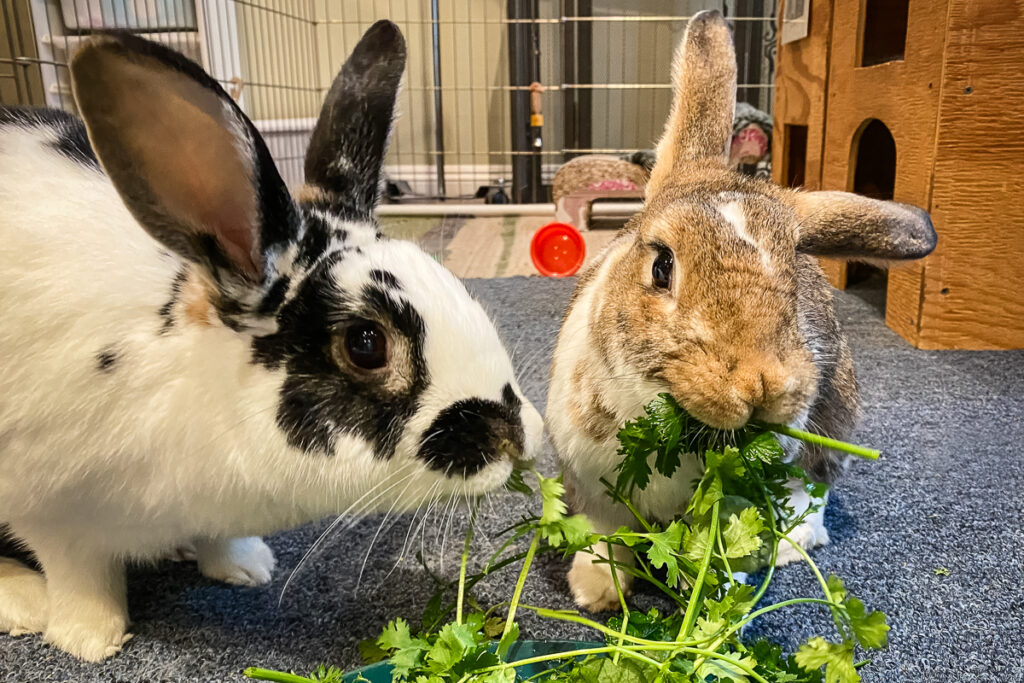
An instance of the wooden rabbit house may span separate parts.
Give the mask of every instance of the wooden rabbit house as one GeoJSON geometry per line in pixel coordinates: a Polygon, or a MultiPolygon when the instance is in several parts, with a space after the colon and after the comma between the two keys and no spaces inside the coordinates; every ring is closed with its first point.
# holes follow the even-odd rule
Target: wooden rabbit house
{"type": "MultiPolygon", "coordinates": [[[[774,177],[781,184],[816,189],[846,190],[914,204],[930,211],[940,240],[936,251],[924,260],[888,270],[886,323],[915,347],[933,349],[991,349],[1024,348],[1024,0],[782,0],[775,104],[774,177]]],[[[847,265],[826,261],[826,270],[836,287],[846,287],[847,265]]]]}

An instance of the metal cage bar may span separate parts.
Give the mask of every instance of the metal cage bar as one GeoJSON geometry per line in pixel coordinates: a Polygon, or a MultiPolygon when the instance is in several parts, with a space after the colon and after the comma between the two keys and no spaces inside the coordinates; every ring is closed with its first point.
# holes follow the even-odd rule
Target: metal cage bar
{"type": "Polygon", "coordinates": [[[611,0],[183,0],[0,0],[0,103],[42,105],[73,110],[66,63],[90,31],[113,27],[131,30],[168,45],[199,61],[236,99],[261,130],[288,183],[302,182],[302,157],[322,100],[338,68],[361,34],[376,18],[389,17],[402,27],[408,40],[409,58],[386,166],[390,179],[406,181],[417,197],[468,198],[481,186],[512,177],[515,165],[529,164],[525,198],[544,202],[542,187],[565,160],[580,154],[624,155],[654,147],[670,103],[669,65],[674,47],[692,13],[706,7],[722,8],[735,24],[740,71],[739,99],[770,113],[773,91],[776,0],[638,0],[627,7],[611,0]],[[539,81],[543,126],[531,126],[530,81],[539,81]],[[529,57],[528,81],[514,80],[516,54],[529,57]],[[521,4],[528,12],[508,11],[521,4]]]}

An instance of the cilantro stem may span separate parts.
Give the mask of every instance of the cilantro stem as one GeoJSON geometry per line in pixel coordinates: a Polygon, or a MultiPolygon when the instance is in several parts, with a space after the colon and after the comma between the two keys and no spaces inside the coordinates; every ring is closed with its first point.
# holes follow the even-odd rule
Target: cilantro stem
{"type": "Polygon", "coordinates": [[[460,566],[457,598],[456,609],[456,624],[460,626],[463,622],[463,612],[466,583],[466,572],[470,547],[473,535],[478,506],[474,506],[472,512],[470,522],[465,536],[464,545],[460,566]]]}
{"type": "Polygon", "coordinates": [[[846,637],[839,615],[839,606],[834,599],[826,581],[817,566],[803,547],[791,539],[784,533],[776,531],[779,537],[787,541],[793,548],[804,560],[810,568],[818,581],[827,600],[830,605],[833,620],[839,634],[845,639],[846,637]]]}
{"type": "MultiPolygon", "coordinates": [[[[653,647],[658,647],[670,644],[665,641],[658,641],[641,638],[618,632],[604,625],[574,613],[548,609],[524,604],[521,608],[533,611],[541,617],[580,624],[592,628],[608,637],[617,638],[621,637],[622,640],[639,645],[653,647]]],[[[675,643],[674,646],[680,645],[684,643],[675,643]]],[[[682,641],[686,644],[691,641],[682,641]]]]}
{"type": "Polygon", "coordinates": [[[766,430],[792,437],[805,442],[868,459],[877,460],[880,455],[880,451],[873,449],[848,443],[810,432],[797,429],[786,425],[754,421],[750,423],[757,428],[766,430]]]}
{"type": "Polygon", "coordinates": [[[635,659],[651,666],[660,668],[664,663],[645,656],[640,652],[647,651],[669,652],[669,660],[677,653],[695,654],[710,658],[723,660],[740,669],[759,683],[770,683],[750,666],[720,653],[700,648],[683,647],[676,643],[665,642],[658,646],[608,646],[568,651],[543,655],[482,668],[475,671],[476,675],[550,661],[592,655],[612,654],[617,651],[630,658],[635,659]]]}
{"type": "MultiPolygon", "coordinates": [[[[663,592],[668,597],[673,600],[682,608],[685,603],[678,593],[670,588],[665,584],[651,575],[651,573],[645,573],[627,565],[618,565],[620,571],[635,578],[643,580],[653,585],[663,592]]],[[[595,560],[594,563],[599,564],[608,561],[602,560],[595,560]]],[[[638,560],[642,558],[637,557],[638,560]]]]}
{"type": "Polygon", "coordinates": [[[720,526],[716,534],[716,541],[719,553],[724,565],[728,578],[730,584],[734,583],[734,577],[728,559],[724,545],[723,536],[720,526]]]}
{"type": "Polygon", "coordinates": [[[712,505],[709,533],[701,566],[691,593],[690,599],[684,615],[684,619],[675,641],[681,641],[688,637],[697,616],[697,611],[707,572],[711,563],[712,550],[714,546],[714,537],[717,533],[719,520],[719,510],[721,501],[719,500],[712,505]]]}
{"type": "MultiPolygon", "coordinates": [[[[621,647],[623,643],[623,637],[626,633],[628,625],[630,613],[625,600],[625,597],[622,591],[614,558],[614,550],[611,542],[607,541],[605,544],[608,552],[609,566],[613,580],[614,585],[623,613],[623,619],[618,641],[618,645],[621,647]]],[[[613,658],[613,662],[617,665],[619,661],[619,652],[616,652],[613,658]]]]}
{"type": "Polygon", "coordinates": [[[514,590],[502,636],[502,641],[509,634],[515,622],[515,615],[521,596],[528,572],[531,566],[539,546],[541,535],[541,531],[539,528],[534,534],[533,538],[529,547],[519,576],[514,590]]]}
{"type": "Polygon", "coordinates": [[[652,666],[659,666],[659,662],[642,654],[642,651],[655,649],[664,650],[670,650],[674,647],[656,648],[645,646],[607,646],[566,651],[538,656],[478,669],[474,673],[481,674],[550,661],[593,655],[606,655],[618,651],[627,657],[641,661],[652,666]]]}
{"type": "Polygon", "coordinates": [[[249,667],[242,672],[246,677],[257,680],[270,681],[277,683],[311,683],[311,679],[294,674],[269,670],[253,667],[249,667]]]}

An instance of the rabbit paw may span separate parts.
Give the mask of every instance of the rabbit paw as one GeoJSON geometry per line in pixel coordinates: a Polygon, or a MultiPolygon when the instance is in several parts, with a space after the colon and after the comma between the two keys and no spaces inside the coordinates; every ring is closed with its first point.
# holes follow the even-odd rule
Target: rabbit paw
{"type": "MultiPolygon", "coordinates": [[[[602,612],[618,609],[620,605],[613,578],[608,564],[595,562],[599,557],[586,552],[576,552],[568,577],[569,585],[577,605],[590,612],[602,612]]],[[[624,595],[630,595],[631,578],[619,572],[619,581],[624,595]]]]}
{"type": "Polygon", "coordinates": [[[249,586],[257,586],[269,583],[276,563],[273,553],[267,545],[258,537],[206,541],[196,541],[196,557],[200,572],[207,577],[234,585],[249,586]]]}
{"type": "Polygon", "coordinates": [[[48,614],[48,601],[46,583],[43,575],[12,559],[0,558],[0,632],[6,632],[13,636],[42,632],[46,629],[48,614]]]}
{"type": "Polygon", "coordinates": [[[89,662],[99,662],[120,652],[124,644],[131,638],[133,634],[126,633],[127,621],[123,614],[115,614],[102,610],[91,613],[89,611],[75,610],[74,619],[64,618],[58,614],[53,615],[44,633],[44,641],[74,656],[89,662]]]}
{"type": "MultiPolygon", "coordinates": [[[[809,550],[829,543],[829,535],[823,524],[823,516],[816,514],[812,514],[802,523],[786,535],[803,549],[809,550]]],[[[779,544],[776,566],[781,567],[788,564],[801,561],[803,557],[792,544],[783,539],[779,544]]]]}

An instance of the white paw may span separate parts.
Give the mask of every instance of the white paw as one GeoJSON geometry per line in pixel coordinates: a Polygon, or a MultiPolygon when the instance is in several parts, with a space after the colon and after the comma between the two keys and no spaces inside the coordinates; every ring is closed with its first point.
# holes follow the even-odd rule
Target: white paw
{"type": "Polygon", "coordinates": [[[197,541],[196,546],[198,567],[202,574],[210,578],[235,585],[248,586],[262,585],[270,582],[276,562],[271,549],[258,537],[243,538],[212,541],[197,541]]]}
{"type": "Polygon", "coordinates": [[[46,628],[48,616],[48,601],[46,583],[43,575],[12,559],[0,557],[0,632],[6,632],[13,636],[43,632],[46,628]]]}
{"type": "Polygon", "coordinates": [[[117,654],[132,635],[126,632],[127,623],[123,615],[99,614],[93,615],[76,612],[73,619],[53,615],[44,634],[44,641],[81,659],[91,662],[98,662],[117,654]]]}
{"type": "MultiPolygon", "coordinates": [[[[587,552],[577,552],[574,557],[572,566],[568,574],[568,580],[571,591],[578,606],[591,612],[601,612],[619,609],[620,603],[609,564],[595,561],[602,559],[598,556],[587,552]]],[[[630,594],[632,578],[618,571],[620,586],[625,596],[630,594]]]]}
{"type": "Polygon", "coordinates": [[[163,555],[162,559],[174,562],[183,562],[196,561],[197,557],[197,553],[195,545],[190,543],[185,543],[169,551],[163,555]]]}
{"type": "MultiPolygon", "coordinates": [[[[812,514],[802,523],[786,535],[806,551],[829,543],[829,535],[821,521],[820,517],[812,514]]],[[[779,544],[776,566],[781,567],[791,563],[801,561],[803,557],[788,540],[782,539],[779,544]]]]}

